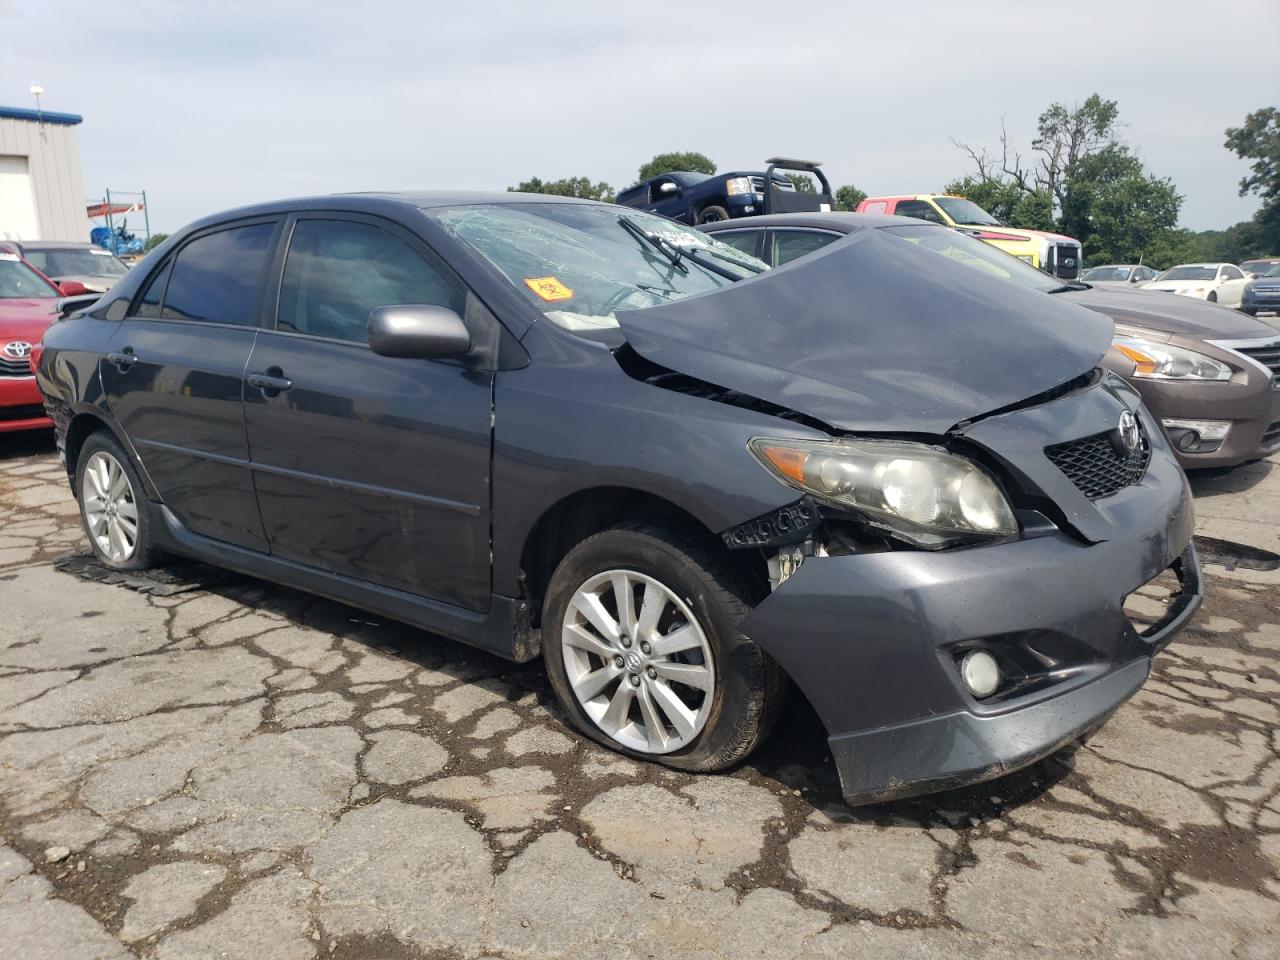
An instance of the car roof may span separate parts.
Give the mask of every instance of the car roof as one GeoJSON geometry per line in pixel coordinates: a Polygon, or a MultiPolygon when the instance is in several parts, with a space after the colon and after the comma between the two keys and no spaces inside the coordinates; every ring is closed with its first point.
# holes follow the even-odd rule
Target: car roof
{"type": "Polygon", "coordinates": [[[702,226],[705,232],[712,233],[734,230],[774,227],[804,227],[834,230],[845,234],[860,228],[873,228],[890,225],[901,225],[909,223],[927,223],[928,221],[894,215],[844,212],[801,212],[763,215],[720,221],[702,226]]]}
{"type": "Polygon", "coordinates": [[[1112,269],[1116,268],[1129,269],[1134,269],[1145,265],[1139,264],[1104,264],[1086,268],[1090,270],[1095,269],[1112,269]]]}
{"type": "Polygon", "coordinates": [[[1191,267],[1216,268],[1229,265],[1234,266],[1236,265],[1226,262],[1189,262],[1177,264],[1167,269],[1175,269],[1181,267],[1191,267]]]}

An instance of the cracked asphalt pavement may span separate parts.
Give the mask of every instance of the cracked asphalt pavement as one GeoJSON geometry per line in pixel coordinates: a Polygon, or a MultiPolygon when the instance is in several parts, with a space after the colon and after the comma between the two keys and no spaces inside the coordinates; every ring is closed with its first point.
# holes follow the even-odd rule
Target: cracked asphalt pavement
{"type": "MultiPolygon", "coordinates": [[[[36,958],[501,958],[1086,957],[1149,956],[1273,960],[1280,951],[1280,572],[1206,566],[1208,598],[1194,625],[1159,657],[1149,684],[1086,744],[1018,774],[969,790],[857,810],[842,806],[818,721],[796,697],[767,746],[732,773],[698,777],[631,762],[582,739],[562,724],[539,665],[518,666],[335,603],[176,560],[156,577],[107,578],[90,562],[69,490],[48,437],[8,437],[0,451],[0,956],[36,958]]],[[[1194,481],[1201,534],[1280,552],[1280,457],[1194,481]]]]}

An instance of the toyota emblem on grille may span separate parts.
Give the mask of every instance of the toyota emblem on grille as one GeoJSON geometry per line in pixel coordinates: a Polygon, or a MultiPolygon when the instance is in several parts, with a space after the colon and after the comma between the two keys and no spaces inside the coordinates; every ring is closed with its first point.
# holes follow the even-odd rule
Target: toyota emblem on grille
{"type": "Polygon", "coordinates": [[[32,345],[24,341],[13,341],[6,344],[3,348],[3,352],[5,356],[15,360],[22,360],[30,357],[32,350],[32,345]]]}
{"type": "Polygon", "coordinates": [[[1125,449],[1130,452],[1137,451],[1141,441],[1137,418],[1128,410],[1124,410],[1120,416],[1118,426],[1119,435],[1125,449]]]}
{"type": "Polygon", "coordinates": [[[1073,258],[1064,258],[1063,262],[1063,266],[1067,268],[1074,268],[1076,265],[1076,260],[1073,258]]]}

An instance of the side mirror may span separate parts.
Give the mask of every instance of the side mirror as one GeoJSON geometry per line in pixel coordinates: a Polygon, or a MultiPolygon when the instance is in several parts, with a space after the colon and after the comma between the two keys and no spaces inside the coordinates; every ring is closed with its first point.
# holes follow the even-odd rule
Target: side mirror
{"type": "Polygon", "coordinates": [[[1132,283],[1136,283],[1140,282],[1140,278],[1136,273],[1131,275],[1129,282],[1132,283]]]}
{"type": "Polygon", "coordinates": [[[433,305],[389,305],[376,308],[370,314],[367,337],[371,349],[381,356],[426,359],[439,359],[463,356],[471,350],[471,336],[460,316],[449,308],[433,305]]]}
{"type": "Polygon", "coordinates": [[[659,185],[659,193],[666,195],[673,195],[679,193],[679,188],[677,184],[671,181],[666,181],[659,185]]]}
{"type": "Polygon", "coordinates": [[[70,280],[64,280],[57,284],[64,297],[70,297],[81,296],[91,292],[84,284],[78,281],[70,280]]]}

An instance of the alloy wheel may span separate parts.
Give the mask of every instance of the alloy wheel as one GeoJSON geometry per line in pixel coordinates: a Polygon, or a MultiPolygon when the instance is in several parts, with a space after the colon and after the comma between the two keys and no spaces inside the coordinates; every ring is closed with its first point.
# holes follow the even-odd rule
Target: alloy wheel
{"type": "Polygon", "coordinates": [[[92,454],[85,466],[82,480],[81,499],[88,532],[100,552],[111,561],[117,563],[127,562],[136,552],[138,533],[138,506],[128,475],[115,457],[101,450],[92,454]]]}
{"type": "Polygon", "coordinates": [[[668,587],[652,577],[629,570],[610,570],[591,577],[572,595],[562,626],[562,653],[568,683],[581,707],[600,730],[622,746],[641,753],[666,754],[689,745],[705,727],[716,686],[715,666],[707,636],[686,604],[668,587]]]}

